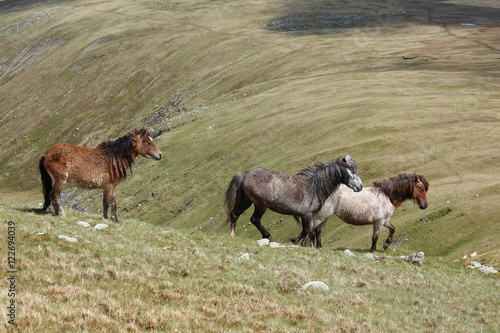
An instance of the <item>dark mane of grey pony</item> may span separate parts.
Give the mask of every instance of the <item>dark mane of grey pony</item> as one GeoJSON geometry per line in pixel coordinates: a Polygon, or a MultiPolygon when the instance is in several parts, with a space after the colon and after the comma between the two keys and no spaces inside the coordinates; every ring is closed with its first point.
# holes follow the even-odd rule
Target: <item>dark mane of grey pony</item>
{"type": "Polygon", "coordinates": [[[297,174],[302,175],[309,179],[311,191],[316,194],[322,206],[331,193],[342,183],[348,184],[350,177],[346,169],[356,169],[356,164],[352,159],[352,163],[347,163],[344,156],[331,160],[326,163],[317,162],[313,167],[308,166],[297,174]]]}
{"type": "Polygon", "coordinates": [[[109,164],[111,171],[111,175],[113,179],[127,179],[127,168],[129,168],[132,173],[132,165],[134,161],[132,154],[132,152],[134,149],[131,138],[134,135],[139,133],[143,130],[137,130],[130,134],[130,133],[122,137],[115,140],[110,140],[104,141],[96,147],[106,150],[109,160],[109,164]]]}
{"type": "Polygon", "coordinates": [[[412,198],[413,194],[413,190],[417,182],[416,179],[417,177],[424,185],[426,193],[430,185],[429,184],[426,178],[422,175],[414,173],[400,173],[402,174],[380,181],[374,181],[372,186],[382,193],[386,195],[390,199],[393,204],[398,201],[404,201],[412,198]]]}

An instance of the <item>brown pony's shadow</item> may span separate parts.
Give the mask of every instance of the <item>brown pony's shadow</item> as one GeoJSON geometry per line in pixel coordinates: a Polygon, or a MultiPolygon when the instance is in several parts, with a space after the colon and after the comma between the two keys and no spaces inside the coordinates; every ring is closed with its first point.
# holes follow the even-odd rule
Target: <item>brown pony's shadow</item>
{"type": "Polygon", "coordinates": [[[51,213],[47,210],[43,210],[42,208],[16,208],[15,210],[19,211],[20,212],[29,213],[33,213],[39,215],[47,215],[51,213]]]}

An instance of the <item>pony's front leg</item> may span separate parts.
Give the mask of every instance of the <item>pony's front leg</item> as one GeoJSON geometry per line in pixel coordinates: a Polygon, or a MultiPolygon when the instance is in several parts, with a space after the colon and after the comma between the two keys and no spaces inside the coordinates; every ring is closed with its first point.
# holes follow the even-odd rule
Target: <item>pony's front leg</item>
{"type": "Polygon", "coordinates": [[[317,248],[322,248],[321,239],[321,230],[317,228],[316,229],[316,242],[317,248]]]}
{"type": "Polygon", "coordinates": [[[311,247],[315,248],[317,247],[316,240],[316,229],[314,228],[312,216],[308,215],[302,217],[303,225],[303,230],[307,230],[311,247]]]}
{"type": "Polygon", "coordinates": [[[111,218],[114,222],[118,222],[117,211],[116,199],[115,188],[113,188],[111,192],[110,198],[111,210],[111,218]]]}
{"type": "Polygon", "coordinates": [[[111,194],[111,188],[107,186],[106,186],[104,187],[103,188],[103,213],[102,218],[104,219],[108,219],[108,209],[110,204],[111,194]]]}

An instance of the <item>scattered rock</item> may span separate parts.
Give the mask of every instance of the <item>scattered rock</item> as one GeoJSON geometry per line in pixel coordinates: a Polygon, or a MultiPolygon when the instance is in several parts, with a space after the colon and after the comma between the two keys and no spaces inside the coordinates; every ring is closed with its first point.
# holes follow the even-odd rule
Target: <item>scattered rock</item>
{"type": "Polygon", "coordinates": [[[72,243],[76,243],[78,240],[76,238],[67,236],[65,235],[59,235],[59,239],[63,239],[67,241],[72,243]]]}
{"type": "Polygon", "coordinates": [[[94,226],[94,229],[97,230],[101,230],[106,228],[109,226],[106,224],[98,224],[94,226]]]}
{"type": "Polygon", "coordinates": [[[478,253],[474,252],[470,255],[470,257],[474,257],[478,255],[476,254],[478,253]]]}
{"type": "Polygon", "coordinates": [[[378,260],[379,258],[379,257],[374,255],[371,253],[366,253],[363,255],[363,259],[364,258],[371,260],[378,260]]]}
{"type": "Polygon", "coordinates": [[[46,233],[38,232],[40,233],[36,233],[36,235],[44,235],[46,233]]]}
{"type": "Polygon", "coordinates": [[[467,267],[467,268],[476,269],[485,274],[493,274],[498,273],[498,270],[497,270],[491,266],[484,265],[476,261],[471,261],[467,267]]]}
{"type": "Polygon", "coordinates": [[[348,256],[352,256],[356,257],[357,256],[348,249],[345,250],[341,252],[343,253],[343,254],[348,256]]]}
{"type": "Polygon", "coordinates": [[[299,289],[303,290],[307,290],[310,287],[318,288],[323,290],[328,291],[330,288],[324,283],[320,281],[312,281],[314,282],[309,282],[304,285],[302,285],[299,289]]]}
{"type": "Polygon", "coordinates": [[[86,228],[90,227],[91,226],[88,222],[82,221],[78,221],[76,224],[79,226],[86,228]]]}
{"type": "Polygon", "coordinates": [[[400,257],[406,261],[410,262],[414,265],[418,266],[422,266],[422,265],[424,261],[424,252],[417,252],[419,253],[412,254],[409,256],[402,256],[400,257]]]}
{"type": "Polygon", "coordinates": [[[271,243],[270,242],[269,239],[265,238],[262,239],[258,240],[257,241],[258,245],[262,247],[267,246],[271,243]]]}
{"type": "Polygon", "coordinates": [[[251,259],[249,257],[249,253],[245,253],[236,259],[241,260],[247,260],[251,259]]]}

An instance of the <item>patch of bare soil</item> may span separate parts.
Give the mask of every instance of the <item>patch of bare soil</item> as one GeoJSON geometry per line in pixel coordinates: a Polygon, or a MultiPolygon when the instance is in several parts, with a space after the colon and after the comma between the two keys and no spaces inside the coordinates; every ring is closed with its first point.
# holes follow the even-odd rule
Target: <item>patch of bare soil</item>
{"type": "Polygon", "coordinates": [[[0,80],[6,77],[12,76],[30,67],[44,58],[59,47],[65,42],[63,38],[52,36],[48,36],[44,37],[37,37],[20,52],[10,60],[7,60],[5,65],[0,66],[0,80]]]}

